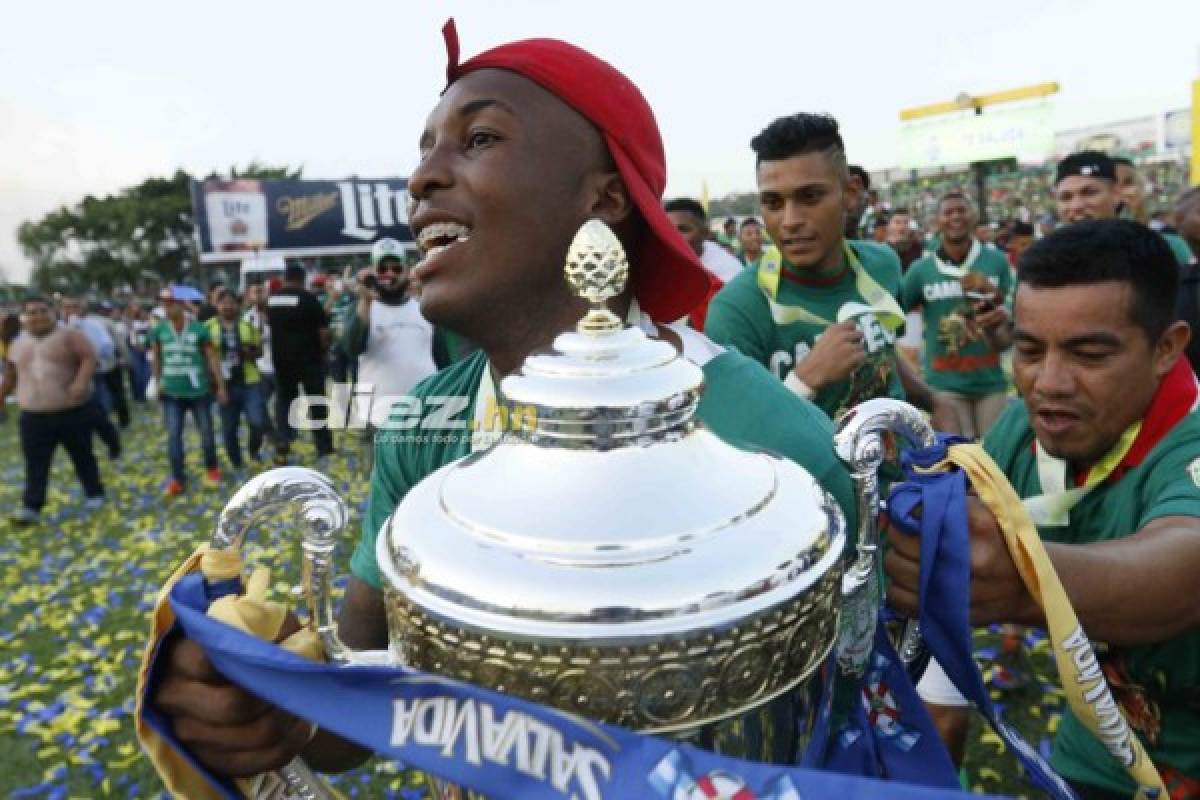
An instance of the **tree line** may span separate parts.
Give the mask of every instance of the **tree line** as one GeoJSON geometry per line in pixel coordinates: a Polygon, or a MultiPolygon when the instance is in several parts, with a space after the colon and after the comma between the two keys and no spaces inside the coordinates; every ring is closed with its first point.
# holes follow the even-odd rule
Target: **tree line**
{"type": "MultiPolygon", "coordinates": [[[[191,176],[180,168],[170,177],[152,177],[137,185],[102,197],[88,195],[72,206],[59,207],[35,221],[27,221],[18,228],[17,237],[21,249],[33,264],[30,285],[40,291],[72,293],[98,292],[108,294],[153,283],[185,282],[198,276],[199,263],[190,195],[191,176]]],[[[232,167],[228,175],[209,174],[208,178],[299,179],[303,168],[276,167],[252,163],[243,168],[232,167]]]]}

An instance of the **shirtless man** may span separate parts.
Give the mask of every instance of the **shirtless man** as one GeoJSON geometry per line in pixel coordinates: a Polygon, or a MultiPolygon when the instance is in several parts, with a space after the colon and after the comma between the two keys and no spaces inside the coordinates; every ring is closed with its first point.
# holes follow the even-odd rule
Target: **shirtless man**
{"type": "Polygon", "coordinates": [[[0,407],[14,390],[20,410],[19,435],[26,468],[26,479],[22,506],[13,517],[13,525],[26,526],[37,522],[46,498],[47,483],[55,449],[60,443],[69,455],[86,494],[85,507],[95,509],[103,505],[104,491],[91,444],[92,416],[89,406],[96,363],[95,351],[86,336],[76,329],[58,325],[51,304],[42,297],[30,297],[22,304],[23,332],[13,343],[7,355],[3,379],[0,383],[0,407]]]}

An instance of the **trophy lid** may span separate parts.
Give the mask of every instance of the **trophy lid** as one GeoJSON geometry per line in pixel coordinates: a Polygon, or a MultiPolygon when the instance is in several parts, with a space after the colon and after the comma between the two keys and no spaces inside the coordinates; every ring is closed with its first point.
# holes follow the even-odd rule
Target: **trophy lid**
{"type": "Polygon", "coordinates": [[[774,455],[737,449],[706,431],[694,417],[705,377],[667,342],[651,339],[635,326],[627,328],[603,304],[624,290],[629,267],[619,241],[603,223],[590,221],[579,231],[571,246],[565,273],[575,292],[593,305],[573,331],[558,336],[548,351],[531,355],[519,370],[502,381],[498,395],[510,426],[496,446],[441,468],[413,488],[381,531],[376,554],[387,585],[432,617],[499,637],[529,637],[558,641],[625,640],[728,626],[807,591],[836,566],[845,542],[844,523],[835,503],[802,467],[774,455]]]}
{"type": "Polygon", "coordinates": [[[508,433],[546,447],[579,447],[602,450],[628,445],[643,445],[670,435],[686,432],[694,415],[703,382],[702,370],[679,356],[670,343],[649,338],[638,327],[626,327],[604,304],[624,291],[628,277],[628,262],[619,241],[610,229],[599,220],[590,220],[579,229],[569,250],[564,276],[577,295],[593,305],[573,330],[557,336],[550,351],[531,354],[517,372],[505,378],[499,388],[499,402],[507,409],[507,419],[526,423],[512,425],[508,433]]]}

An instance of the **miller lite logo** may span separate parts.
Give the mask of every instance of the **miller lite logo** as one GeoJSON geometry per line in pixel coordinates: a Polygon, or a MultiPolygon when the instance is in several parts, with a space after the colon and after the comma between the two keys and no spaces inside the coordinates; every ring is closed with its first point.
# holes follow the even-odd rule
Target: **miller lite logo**
{"type": "Polygon", "coordinates": [[[374,240],[378,235],[377,227],[390,227],[408,222],[407,207],[407,189],[395,189],[386,182],[361,182],[348,180],[336,182],[340,198],[343,220],[341,233],[345,236],[366,241],[374,240]]]}

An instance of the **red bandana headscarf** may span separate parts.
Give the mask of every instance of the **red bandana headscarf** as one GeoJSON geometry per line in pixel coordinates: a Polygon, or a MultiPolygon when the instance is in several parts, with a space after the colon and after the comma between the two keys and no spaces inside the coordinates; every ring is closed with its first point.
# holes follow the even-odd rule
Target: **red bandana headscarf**
{"type": "Polygon", "coordinates": [[[631,198],[649,228],[635,251],[628,252],[639,306],[657,322],[673,322],[701,307],[715,289],[714,280],[665,214],[661,201],[666,181],[665,153],[655,118],[639,89],[617,69],[580,48],[554,39],[531,39],[500,45],[460,64],[457,32],[452,19],[442,28],[448,54],[447,85],[480,68],[512,71],[540,85],[582,115],[600,131],[631,198]]]}

